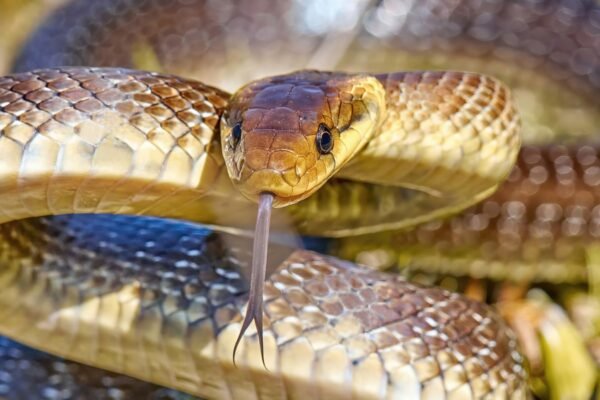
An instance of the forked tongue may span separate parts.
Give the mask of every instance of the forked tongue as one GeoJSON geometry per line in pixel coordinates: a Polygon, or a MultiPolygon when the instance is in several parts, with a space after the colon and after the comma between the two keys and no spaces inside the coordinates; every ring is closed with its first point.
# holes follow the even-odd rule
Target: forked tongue
{"type": "Polygon", "coordinates": [[[273,195],[269,193],[262,193],[259,198],[259,202],[253,247],[252,263],[250,281],[250,287],[249,298],[246,312],[239,335],[235,343],[233,353],[233,362],[235,366],[235,355],[239,344],[245,332],[253,321],[255,322],[260,348],[262,361],[265,368],[263,341],[263,295],[266,270],[269,239],[269,231],[273,199],[273,195]]]}

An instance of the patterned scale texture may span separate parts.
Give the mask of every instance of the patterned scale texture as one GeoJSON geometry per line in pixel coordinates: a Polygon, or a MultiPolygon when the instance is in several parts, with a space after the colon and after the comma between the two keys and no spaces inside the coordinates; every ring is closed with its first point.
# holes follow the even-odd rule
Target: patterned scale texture
{"type": "Polygon", "coordinates": [[[600,197],[600,147],[596,142],[577,146],[551,145],[538,147],[526,146],[521,151],[516,165],[508,179],[492,197],[448,220],[429,223],[410,232],[400,232],[364,237],[362,242],[344,241],[338,248],[342,255],[381,267],[398,263],[416,271],[477,277],[520,282],[585,283],[589,278],[590,266],[596,262],[599,248],[593,243],[600,237],[600,208],[597,204],[600,197]]]}
{"type": "Polygon", "coordinates": [[[255,333],[247,335],[237,356],[238,368],[232,366],[231,351],[246,300],[247,284],[243,271],[248,261],[249,242],[239,237],[212,234],[193,225],[166,220],[125,217],[85,215],[39,219],[1,225],[0,232],[2,255],[0,330],[25,342],[43,337],[44,347],[70,358],[95,362],[102,367],[212,398],[242,397],[277,398],[296,395],[323,398],[346,398],[351,395],[388,398],[403,393],[438,399],[441,395],[492,398],[514,392],[516,396],[524,396],[522,359],[516,350],[516,342],[499,317],[486,306],[441,289],[421,287],[396,276],[363,269],[337,259],[299,250],[292,253],[286,246],[273,246],[266,292],[266,364],[272,374],[267,374],[261,363],[255,333]]]}
{"type": "Polygon", "coordinates": [[[192,400],[196,397],[169,389],[163,388],[122,375],[116,374],[55,357],[24,346],[3,337],[0,341],[0,398],[10,400],[28,400],[32,399],[49,400],[89,399],[110,400],[130,400],[137,399],[160,400],[192,400]]]}

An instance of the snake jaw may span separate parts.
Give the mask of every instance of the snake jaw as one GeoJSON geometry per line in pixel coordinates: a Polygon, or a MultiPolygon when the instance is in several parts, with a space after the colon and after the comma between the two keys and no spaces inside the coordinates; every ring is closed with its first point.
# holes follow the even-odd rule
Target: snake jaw
{"type": "Polygon", "coordinates": [[[235,357],[238,346],[244,334],[252,322],[255,322],[263,366],[267,369],[264,357],[263,328],[263,300],[264,284],[266,276],[267,257],[268,251],[270,219],[274,196],[270,193],[261,193],[259,199],[259,204],[254,238],[250,284],[249,298],[245,316],[238,336],[234,345],[233,354],[233,362],[236,367],[235,357]]]}

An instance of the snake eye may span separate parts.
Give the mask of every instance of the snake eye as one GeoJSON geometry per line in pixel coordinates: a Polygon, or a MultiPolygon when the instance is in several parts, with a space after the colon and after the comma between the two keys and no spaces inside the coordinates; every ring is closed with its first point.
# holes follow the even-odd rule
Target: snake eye
{"type": "Polygon", "coordinates": [[[233,140],[233,142],[234,146],[238,144],[241,139],[242,135],[242,131],[241,124],[239,123],[232,128],[232,133],[231,133],[233,140]]]}
{"type": "Polygon", "coordinates": [[[326,154],[332,151],[333,145],[333,137],[328,127],[324,124],[320,124],[317,133],[316,142],[318,150],[322,154],[326,154]]]}

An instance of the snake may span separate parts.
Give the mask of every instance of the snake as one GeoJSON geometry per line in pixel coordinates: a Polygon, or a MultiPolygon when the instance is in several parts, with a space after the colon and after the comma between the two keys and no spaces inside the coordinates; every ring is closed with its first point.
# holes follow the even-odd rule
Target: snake
{"type": "MultiPolygon", "coordinates": [[[[53,17],[24,50],[15,69],[29,71],[2,78],[4,195],[1,200],[4,221],[62,213],[111,213],[144,214],[190,220],[222,228],[251,226],[256,205],[246,199],[272,192],[275,207],[300,202],[281,208],[302,233],[341,236],[410,225],[460,210],[490,194],[509,171],[517,152],[516,119],[509,93],[497,80],[473,73],[439,72],[352,74],[305,71],[254,82],[230,96],[219,89],[172,75],[111,68],[47,68],[49,64],[130,64],[131,46],[157,46],[160,56],[175,51],[178,34],[144,35],[159,22],[170,29],[189,29],[189,42],[202,37],[201,53],[229,38],[222,32],[193,30],[205,15],[228,14],[237,40],[248,24],[231,16],[250,5],[242,2],[234,7],[183,2],[175,6],[148,2],[114,2],[107,6],[78,1],[53,17]],[[296,148],[311,147],[317,163],[309,163],[310,154],[292,158],[287,140],[276,157],[264,158],[266,137],[290,139],[296,148]],[[77,14],[81,23],[63,35],[64,19],[77,14]],[[448,114],[474,116],[476,123],[448,121],[448,114]],[[450,136],[418,135],[420,125],[444,134],[450,136]],[[500,130],[481,123],[496,118],[504,127],[500,130]],[[412,131],[404,139],[386,135],[395,131],[412,131]],[[301,179],[286,171],[312,170],[301,179]],[[359,135],[377,125],[375,138],[359,135]],[[360,143],[349,152],[344,138],[360,143]],[[93,22],[99,15],[112,22],[106,25],[93,22]],[[492,102],[466,102],[481,95],[492,102]],[[315,179],[334,175],[341,180],[315,179]]],[[[115,218],[41,218],[6,223],[8,280],[3,300],[11,316],[1,329],[4,334],[57,354],[211,398],[320,396],[325,398],[413,396],[480,397],[492,393],[514,397],[525,396],[521,363],[511,334],[489,309],[460,296],[435,289],[424,289],[392,276],[362,269],[315,253],[297,251],[265,282],[265,310],[271,325],[265,332],[265,371],[260,365],[261,346],[242,343],[243,362],[237,370],[228,364],[241,321],[236,318],[249,294],[222,281],[203,285],[208,291],[227,292],[229,301],[210,300],[210,316],[197,325],[190,323],[195,290],[185,286],[185,270],[163,272],[171,282],[153,286],[150,278],[142,278],[140,262],[127,259],[125,248],[111,245],[121,233],[134,222],[115,218]],[[158,303],[146,316],[130,319],[124,301],[137,307],[136,299],[158,303]],[[118,279],[114,269],[120,256],[131,268],[127,277],[118,279]],[[353,293],[365,285],[379,295],[377,306],[364,303],[371,295],[353,293]],[[437,339],[456,335],[457,345],[449,353],[437,339]],[[70,339],[82,340],[87,335],[94,350],[86,351],[86,345],[69,346],[70,339]],[[40,308],[42,293],[54,292],[54,303],[40,308]],[[96,242],[78,238],[102,235],[101,226],[110,231],[96,242]],[[86,267],[90,264],[103,265],[98,276],[86,267]],[[143,369],[133,356],[142,354],[148,363],[143,369]],[[58,331],[56,343],[46,339],[48,332],[58,331]],[[66,267],[79,265],[79,279],[66,267]],[[31,326],[33,313],[44,323],[31,326]],[[111,344],[100,350],[99,338],[111,344]]],[[[182,75],[215,62],[224,76],[231,76],[220,56],[199,63],[168,54],[166,67],[182,75]]],[[[189,226],[143,219],[142,236],[172,230],[189,242],[189,226]]],[[[169,248],[149,238],[151,245],[135,257],[153,260],[174,257],[169,248]]],[[[207,273],[191,267],[191,273],[210,276],[212,268],[221,279],[239,279],[239,273],[229,272],[213,259],[207,273]]],[[[235,41],[233,54],[244,55],[243,40],[235,41]]],[[[268,46],[254,50],[260,58],[278,47],[268,46]]],[[[265,6],[256,18],[265,27],[265,6]]],[[[237,267],[242,256],[226,259],[237,267]]],[[[289,69],[283,61],[277,68],[289,69]]]]}

